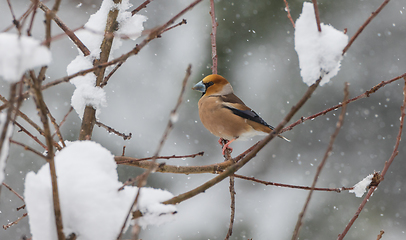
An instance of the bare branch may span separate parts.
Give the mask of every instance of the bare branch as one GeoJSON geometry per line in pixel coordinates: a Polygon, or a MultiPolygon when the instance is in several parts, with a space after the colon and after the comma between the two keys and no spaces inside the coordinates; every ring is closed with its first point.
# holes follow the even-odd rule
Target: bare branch
{"type": "MultiPolygon", "coordinates": [[[[194,158],[197,156],[203,156],[204,152],[198,152],[198,153],[187,155],[175,156],[177,155],[167,156],[159,156],[155,158],[157,159],[165,159],[182,158],[194,158]]],[[[146,158],[138,158],[140,159],[135,158],[131,158],[127,160],[117,160],[116,158],[116,163],[119,164],[131,163],[136,162],[150,160],[154,158],[152,157],[148,157],[146,158]]],[[[130,157],[126,157],[124,158],[128,158],[130,157]]],[[[124,155],[125,154],[121,155],[124,156],[124,155]]]]}
{"type": "Polygon", "coordinates": [[[330,188],[314,188],[306,186],[289,185],[289,184],[276,183],[267,181],[260,180],[253,177],[248,177],[240,175],[234,174],[234,177],[242,179],[259,183],[266,185],[268,185],[280,187],[292,188],[297,189],[307,190],[324,191],[341,193],[342,191],[351,190],[354,188],[352,187],[330,188]]]}
{"type": "Polygon", "coordinates": [[[21,132],[21,131],[25,133],[36,142],[42,147],[46,150],[47,150],[47,149],[46,145],[41,142],[37,137],[33,135],[21,125],[17,122],[13,122],[20,128],[19,132],[21,132]]]}
{"type": "MultiPolygon", "coordinates": [[[[59,128],[63,127],[62,126],[65,122],[69,114],[73,111],[73,107],[71,106],[67,113],[65,115],[61,122],[60,121],[59,128]]],[[[53,138],[54,136],[56,133],[56,132],[52,135],[53,138]]]]}
{"type": "Polygon", "coordinates": [[[140,11],[142,9],[147,7],[147,5],[153,0],[147,0],[144,2],[138,7],[131,12],[132,15],[134,15],[140,11]]]}
{"type": "Polygon", "coordinates": [[[10,0],[7,0],[7,3],[9,7],[9,9],[13,19],[13,23],[18,31],[19,33],[20,36],[21,34],[21,27],[20,22],[16,19],[12,6],[10,2],[10,0]]]}
{"type": "MultiPolygon", "coordinates": [[[[57,14],[54,14],[52,18],[55,22],[65,33],[74,43],[82,52],[84,55],[85,56],[91,55],[89,50],[74,33],[74,32],[67,27],[60,18],[55,15],[57,14]]],[[[41,2],[38,3],[39,8],[45,12],[51,11],[50,10],[46,5],[41,2]]],[[[49,41],[51,41],[51,39],[46,39],[49,41]]]]}
{"type": "Polygon", "coordinates": [[[324,166],[327,160],[330,155],[333,148],[333,144],[343,124],[344,119],[346,111],[346,106],[347,106],[346,102],[348,98],[349,93],[348,92],[348,83],[345,83],[344,92],[344,98],[343,100],[344,104],[337,123],[336,126],[335,132],[331,135],[329,144],[323,158],[318,167],[315,175],[313,181],[312,186],[302,210],[302,211],[299,215],[294,232],[291,239],[296,240],[298,237],[300,229],[302,224],[302,220],[305,214],[316,185],[317,181],[324,166]]]}
{"type": "Polygon", "coordinates": [[[229,228],[227,234],[225,238],[225,240],[227,240],[231,237],[233,229],[233,227],[235,216],[235,193],[236,195],[235,188],[234,184],[235,186],[234,176],[230,176],[230,184],[229,188],[231,201],[230,206],[231,211],[230,218],[229,228]]]}
{"type": "Polygon", "coordinates": [[[41,80],[37,78],[33,78],[34,83],[33,86],[34,99],[40,116],[41,121],[44,127],[45,138],[48,149],[46,158],[48,163],[49,163],[51,179],[52,187],[53,205],[55,217],[55,222],[58,236],[58,240],[65,240],[65,236],[63,232],[62,216],[61,211],[61,207],[60,205],[58,188],[56,172],[54,157],[53,141],[48,120],[47,115],[47,107],[44,101],[41,89],[41,80]]]}
{"type": "Polygon", "coordinates": [[[343,50],[343,55],[346,53],[355,40],[365,28],[380,12],[389,2],[391,0],[385,0],[378,8],[376,11],[371,13],[371,15],[357,31],[351,38],[347,45],[343,50]]]}
{"type": "Polygon", "coordinates": [[[316,21],[318,30],[319,32],[323,31],[321,29],[321,26],[319,14],[317,2],[317,0],[312,0],[314,8],[316,21]]]}
{"type": "Polygon", "coordinates": [[[216,46],[216,36],[218,23],[216,21],[214,4],[214,0],[210,0],[210,11],[212,27],[212,31],[210,35],[211,37],[212,58],[213,65],[212,68],[212,72],[213,74],[217,74],[218,58],[216,46]]]}
{"type": "Polygon", "coordinates": [[[293,28],[295,28],[295,24],[290,13],[290,10],[287,0],[284,0],[285,6],[285,11],[287,12],[287,16],[290,21],[291,21],[293,28]]]}
{"type": "Polygon", "coordinates": [[[2,185],[6,187],[7,189],[13,193],[19,198],[23,201],[21,202],[25,202],[23,197],[19,194],[13,189],[8,185],[7,184],[3,182],[2,185]]]}
{"type": "Polygon", "coordinates": [[[46,161],[46,157],[42,154],[34,149],[22,143],[15,141],[11,139],[10,138],[10,143],[11,143],[15,144],[24,148],[25,150],[30,151],[37,155],[37,156],[41,156],[40,157],[45,159],[46,161]]]}
{"type": "Polygon", "coordinates": [[[121,137],[125,140],[127,140],[131,139],[132,135],[132,133],[130,133],[127,135],[123,133],[121,133],[114,129],[100,122],[96,121],[95,123],[97,126],[105,128],[109,133],[113,133],[121,137]]]}
{"type": "Polygon", "coordinates": [[[406,113],[405,114],[406,102],[406,77],[404,77],[405,83],[403,90],[404,97],[402,106],[401,107],[401,113],[399,131],[396,140],[395,146],[393,151],[388,161],[386,161],[381,175],[378,174],[378,182],[375,183],[374,186],[371,186],[367,194],[354,215],[343,231],[338,237],[337,240],[342,240],[350,229],[362,210],[377,187],[384,178],[385,175],[389,167],[398,153],[398,149],[401,139],[404,121],[406,113]]]}
{"type": "Polygon", "coordinates": [[[378,235],[376,240],[380,240],[382,237],[384,233],[384,229],[383,231],[382,229],[378,235]]]}
{"type": "MultiPolygon", "coordinates": [[[[386,85],[398,80],[406,76],[406,73],[386,81],[382,81],[382,82],[376,85],[362,94],[346,101],[345,104],[347,104],[360,99],[371,96],[369,95],[373,93],[374,93],[382,87],[386,86],[386,85]]],[[[284,128],[281,132],[282,133],[290,130],[297,125],[302,123],[308,120],[311,120],[321,115],[325,115],[329,112],[339,108],[343,106],[343,102],[330,108],[308,117],[302,117],[298,120],[290,125],[284,128]]]]}
{"type": "Polygon", "coordinates": [[[3,229],[6,230],[12,226],[18,224],[19,222],[20,221],[29,214],[25,213],[23,215],[16,220],[7,224],[8,225],[3,225],[3,229]]]}

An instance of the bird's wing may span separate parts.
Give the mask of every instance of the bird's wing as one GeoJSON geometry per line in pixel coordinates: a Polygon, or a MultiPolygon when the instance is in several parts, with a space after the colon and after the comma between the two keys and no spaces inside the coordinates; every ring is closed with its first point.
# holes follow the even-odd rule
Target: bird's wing
{"type": "Polygon", "coordinates": [[[222,96],[223,103],[223,107],[228,109],[232,111],[232,113],[238,116],[251,121],[258,123],[267,127],[268,127],[273,130],[274,128],[268,124],[255,112],[243,103],[238,97],[233,94],[227,94],[229,95],[222,96]]]}

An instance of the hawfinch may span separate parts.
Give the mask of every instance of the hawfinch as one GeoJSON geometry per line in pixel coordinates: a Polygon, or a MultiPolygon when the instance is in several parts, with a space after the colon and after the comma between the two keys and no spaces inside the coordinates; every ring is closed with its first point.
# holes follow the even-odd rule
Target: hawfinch
{"type": "MultiPolygon", "coordinates": [[[[234,94],[233,89],[229,82],[224,77],[214,74],[206,77],[195,85],[192,89],[203,93],[198,103],[199,115],[202,123],[212,134],[220,138],[219,143],[224,139],[229,141],[223,147],[222,153],[224,153],[227,148],[233,150],[227,146],[235,140],[246,140],[257,135],[268,135],[274,128],[266,123],[260,116],[248,107],[234,94]]],[[[289,142],[291,141],[281,135],[277,135],[281,138],[289,142]]]]}

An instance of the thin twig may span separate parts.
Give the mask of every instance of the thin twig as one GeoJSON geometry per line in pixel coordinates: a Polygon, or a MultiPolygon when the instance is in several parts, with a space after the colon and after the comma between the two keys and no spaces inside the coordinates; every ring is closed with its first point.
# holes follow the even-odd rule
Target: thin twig
{"type": "MultiPolygon", "coordinates": [[[[406,76],[406,73],[386,81],[382,81],[382,82],[376,85],[369,90],[366,91],[362,94],[346,101],[345,104],[347,104],[360,99],[371,96],[369,95],[373,93],[374,93],[381,88],[385,86],[406,76]]],[[[301,117],[300,119],[286,127],[280,132],[282,133],[290,130],[294,127],[308,120],[312,120],[318,116],[327,114],[329,112],[339,108],[343,106],[343,102],[332,107],[315,114],[308,117],[301,117]]]]}
{"type": "Polygon", "coordinates": [[[50,170],[51,180],[52,186],[53,208],[55,217],[55,221],[58,239],[59,240],[65,240],[65,236],[63,230],[62,216],[60,203],[59,198],[58,186],[57,179],[54,157],[53,141],[48,120],[47,115],[47,107],[44,101],[41,89],[41,80],[37,78],[33,78],[34,83],[33,86],[33,93],[34,98],[40,117],[42,123],[44,127],[45,138],[48,149],[46,158],[49,164],[50,170]]]}
{"type": "MultiPolygon", "coordinates": [[[[70,30],[59,17],[54,14],[52,17],[52,18],[55,22],[64,32],[73,42],[81,51],[84,55],[85,56],[91,55],[89,50],[83,43],[74,33],[74,31],[70,30]]],[[[50,10],[46,5],[41,2],[38,3],[39,8],[45,12],[51,11],[50,10]]],[[[52,41],[52,38],[48,38],[45,43],[49,42],[47,41],[52,41]]]]}
{"type": "Polygon", "coordinates": [[[351,38],[347,45],[343,50],[343,55],[346,53],[355,40],[365,28],[372,20],[372,19],[376,17],[383,8],[388,4],[390,0],[385,0],[378,8],[375,12],[372,12],[371,15],[357,31],[351,38]]]}
{"type": "MultiPolygon", "coordinates": [[[[151,161],[151,165],[142,175],[138,176],[138,183],[137,185],[138,189],[137,194],[132,205],[131,206],[125,220],[117,239],[120,239],[126,225],[129,216],[133,210],[133,208],[137,206],[137,203],[140,195],[140,191],[142,187],[146,185],[148,177],[151,172],[155,171],[155,164],[158,156],[169,134],[173,127],[174,122],[176,122],[178,117],[177,115],[177,111],[179,107],[182,102],[183,97],[186,87],[187,82],[191,74],[191,65],[189,65],[186,71],[186,74],[183,80],[181,90],[176,104],[173,110],[171,111],[167,126],[162,136],[156,151],[151,161]]],[[[132,239],[138,239],[139,228],[137,228],[137,225],[134,225],[133,230],[132,239]]]]}
{"type": "Polygon", "coordinates": [[[11,139],[10,138],[10,143],[11,143],[15,144],[24,148],[25,150],[30,151],[39,156],[42,158],[46,159],[46,158],[43,154],[28,146],[22,143],[15,141],[11,139]]]}
{"type": "Polygon", "coordinates": [[[287,184],[277,183],[266,181],[260,180],[253,177],[248,177],[236,174],[234,174],[234,177],[242,179],[259,183],[266,185],[281,187],[292,188],[296,189],[309,190],[321,191],[334,192],[341,193],[342,191],[351,190],[354,188],[352,187],[332,188],[314,188],[306,186],[291,185],[287,184]]]}
{"type": "MultiPolygon", "coordinates": [[[[304,205],[302,211],[299,215],[294,232],[291,239],[293,240],[297,240],[302,223],[302,221],[307,209],[315,187],[318,179],[323,168],[333,148],[333,144],[343,124],[346,111],[346,104],[343,105],[343,106],[336,125],[336,128],[333,134],[331,135],[329,144],[323,158],[318,167],[311,186],[311,189],[304,205]]],[[[345,83],[344,92],[344,97],[343,102],[345,103],[347,101],[349,93],[348,92],[348,83],[345,83]]]]}
{"type": "Polygon", "coordinates": [[[402,134],[404,121],[406,113],[405,114],[406,102],[406,77],[404,77],[405,83],[404,82],[403,93],[404,97],[402,106],[401,107],[401,113],[399,131],[396,140],[395,146],[390,157],[388,161],[386,161],[380,177],[380,181],[378,181],[375,185],[370,188],[367,194],[356,212],[343,231],[338,237],[337,240],[342,240],[350,229],[362,210],[377,187],[384,178],[385,175],[389,167],[393,161],[394,159],[398,154],[398,148],[401,140],[401,136],[402,134]]]}
{"type": "Polygon", "coordinates": [[[123,185],[123,186],[118,189],[118,191],[122,191],[126,185],[127,186],[130,185],[134,185],[134,184],[137,180],[137,178],[129,178],[123,185]]]}
{"type": "MultiPolygon", "coordinates": [[[[17,21],[21,23],[22,21],[22,20],[27,18],[27,17],[33,10],[34,6],[32,5],[30,5],[30,6],[17,21]]],[[[14,26],[15,28],[15,24],[14,23],[12,24],[2,31],[3,32],[7,32],[13,28],[14,26]]],[[[19,24],[21,25],[23,24],[19,24]]]]}
{"type": "Polygon", "coordinates": [[[121,133],[114,129],[98,121],[96,121],[95,124],[100,127],[105,128],[109,133],[113,133],[121,137],[125,140],[127,140],[131,139],[132,135],[132,133],[130,133],[127,135],[123,133],[121,133]]]}
{"type": "MultiPolygon", "coordinates": [[[[104,79],[100,85],[101,89],[102,88],[107,85],[108,82],[114,73],[121,67],[124,62],[119,62],[109,73],[104,79]]],[[[184,24],[187,24],[187,22],[184,18],[182,21],[175,25],[167,28],[162,31],[161,34],[174,28],[180,26],[184,24]]],[[[120,34],[118,37],[127,38],[128,38],[128,35],[124,35],[120,36],[120,34]]],[[[143,34],[149,31],[148,30],[144,30],[142,34],[143,34]]],[[[114,34],[115,38],[116,36],[117,38],[117,34],[114,34]]],[[[150,32],[152,31],[150,30],[149,30],[150,32]]]]}
{"type": "Polygon", "coordinates": [[[320,20],[318,8],[317,0],[312,0],[314,8],[316,21],[318,30],[319,32],[323,31],[321,29],[321,25],[320,20]]]}
{"type": "Polygon", "coordinates": [[[1,153],[6,142],[7,141],[6,138],[8,138],[7,133],[8,135],[8,130],[10,126],[10,122],[15,118],[12,116],[14,107],[15,96],[16,96],[17,83],[15,83],[11,85],[10,90],[9,97],[11,104],[9,108],[8,110],[7,108],[6,118],[3,124],[2,123],[3,127],[1,130],[0,139],[0,153],[1,153]]]}
{"type": "Polygon", "coordinates": [[[12,226],[18,224],[19,222],[20,221],[25,217],[27,216],[27,213],[24,213],[23,215],[16,220],[7,224],[8,225],[3,225],[3,229],[6,230],[12,226]]]}
{"type": "Polygon", "coordinates": [[[291,15],[289,6],[287,0],[284,0],[285,6],[285,11],[287,12],[287,16],[290,21],[291,21],[293,28],[295,28],[295,24],[293,20],[291,15]]]}
{"type": "Polygon", "coordinates": [[[384,233],[384,229],[383,231],[382,229],[378,235],[376,240],[380,240],[382,237],[384,233]]]}
{"type": "MultiPolygon", "coordinates": [[[[52,115],[48,108],[47,109],[47,114],[50,120],[53,125],[57,136],[58,136],[59,140],[64,148],[65,147],[66,147],[64,140],[60,131],[60,127],[59,126],[56,122],[56,120],[52,115]]],[[[59,151],[63,149],[62,148],[58,143],[57,145],[55,145],[59,151]]]]}
{"type": "Polygon", "coordinates": [[[230,176],[230,184],[229,188],[230,194],[230,200],[231,198],[230,207],[231,211],[230,218],[229,228],[226,235],[225,240],[227,240],[231,237],[233,229],[233,227],[235,216],[235,193],[236,195],[235,189],[235,185],[234,176],[230,176]]]}
{"type": "Polygon", "coordinates": [[[147,7],[147,5],[153,0],[147,0],[145,1],[138,7],[131,12],[132,16],[139,12],[140,10],[147,7]]]}
{"type": "MultiPolygon", "coordinates": [[[[204,152],[203,151],[194,154],[177,156],[178,155],[166,156],[159,156],[155,158],[157,159],[161,159],[186,158],[194,158],[197,156],[203,156],[204,152]]],[[[136,162],[150,160],[154,158],[152,157],[148,157],[146,158],[142,158],[136,159],[138,158],[133,158],[126,160],[116,160],[116,163],[119,164],[131,163],[136,162]]],[[[121,155],[124,156],[124,155],[125,154],[121,155]]],[[[123,151],[124,153],[124,150],[123,151]]]]}
{"type": "Polygon", "coordinates": [[[33,10],[29,26],[26,32],[27,32],[27,35],[30,36],[32,35],[31,32],[34,22],[34,21],[37,11],[39,0],[34,0],[32,3],[31,8],[32,6],[33,10]]]}
{"type": "Polygon", "coordinates": [[[211,37],[211,41],[212,57],[212,61],[213,65],[212,68],[212,72],[213,74],[217,74],[218,58],[216,46],[216,36],[218,23],[216,21],[214,4],[214,0],[210,0],[210,11],[212,27],[212,31],[210,35],[211,37]]]}
{"type": "Polygon", "coordinates": [[[347,225],[343,232],[340,234],[338,236],[337,240],[342,240],[355,221],[357,219],[363,208],[366,204],[370,197],[372,195],[376,188],[376,186],[372,186],[369,190],[367,194],[358,208],[356,212],[353,217],[347,225]]]}
{"type": "Polygon", "coordinates": [[[136,161],[139,159],[123,156],[114,156],[115,160],[121,164],[139,167],[139,168],[148,169],[152,165],[156,172],[168,173],[183,174],[192,174],[211,173],[215,174],[223,171],[234,163],[230,160],[224,162],[201,166],[180,166],[164,164],[163,165],[149,161],[143,160],[145,161],[136,161]]]}
{"type": "Polygon", "coordinates": [[[112,76],[118,69],[119,68],[121,67],[124,62],[121,62],[117,64],[109,73],[104,79],[100,85],[101,89],[102,88],[106,85],[107,85],[107,84],[109,80],[112,76]]]}
{"type": "Polygon", "coordinates": [[[9,8],[11,14],[13,19],[13,24],[14,24],[16,28],[19,33],[20,36],[21,34],[21,27],[20,22],[16,19],[12,6],[10,2],[10,0],[7,0],[7,1],[9,8]]]}
{"type": "MultiPolygon", "coordinates": [[[[66,121],[69,114],[73,111],[73,107],[71,106],[67,113],[65,115],[61,122],[60,121],[59,128],[63,127],[62,126],[66,121]]],[[[54,137],[56,133],[56,132],[51,136],[54,137]]]]}
{"type": "Polygon", "coordinates": [[[7,189],[13,193],[25,203],[24,198],[13,189],[8,185],[7,184],[3,182],[2,185],[6,187],[7,189]]]}
{"type": "Polygon", "coordinates": [[[187,20],[186,19],[182,19],[182,21],[174,25],[163,30],[161,34],[165,32],[173,29],[182,25],[187,24],[187,20]]]}
{"type": "Polygon", "coordinates": [[[386,161],[383,169],[381,173],[381,181],[383,180],[388,170],[394,159],[398,154],[398,150],[401,139],[401,137],[403,129],[404,122],[406,111],[405,113],[406,103],[406,77],[404,77],[404,85],[405,83],[403,90],[404,97],[402,106],[401,107],[401,113],[399,130],[396,143],[392,153],[388,161],[386,161]]]}
{"type": "Polygon", "coordinates": [[[37,137],[33,135],[21,125],[17,122],[13,122],[21,129],[17,132],[23,132],[25,133],[36,142],[42,147],[46,150],[48,149],[45,144],[42,143],[37,137]]]}

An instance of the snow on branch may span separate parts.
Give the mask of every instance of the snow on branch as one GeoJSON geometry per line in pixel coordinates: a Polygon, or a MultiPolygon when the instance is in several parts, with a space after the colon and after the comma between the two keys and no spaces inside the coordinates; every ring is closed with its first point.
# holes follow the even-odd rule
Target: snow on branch
{"type": "Polygon", "coordinates": [[[51,52],[45,46],[41,46],[39,41],[31,37],[8,33],[0,33],[0,76],[5,80],[9,82],[16,82],[20,80],[24,72],[35,67],[43,66],[49,64],[51,61],[51,52]]]}
{"type": "MultiPolygon", "coordinates": [[[[117,17],[118,27],[117,34],[127,36],[134,41],[140,36],[143,29],[143,24],[148,18],[138,14],[132,15],[130,11],[126,11],[132,6],[128,0],[123,0],[121,4],[116,4],[111,0],[104,0],[99,10],[95,14],[91,15],[88,21],[84,26],[85,29],[78,31],[76,35],[90,51],[90,55],[85,57],[79,49],[79,54],[67,67],[67,71],[68,75],[74,74],[82,70],[93,67],[94,60],[100,58],[101,46],[104,36],[104,31],[106,26],[107,18],[109,11],[116,8],[120,11],[117,17]]],[[[96,109],[96,119],[99,113],[101,108],[107,106],[106,94],[104,90],[96,85],[96,75],[93,73],[89,73],[83,76],[79,76],[71,80],[71,83],[75,85],[76,89],[72,95],[71,103],[81,119],[86,106],[89,105],[96,109]]],[[[115,37],[113,43],[110,55],[122,45],[122,41],[119,37],[115,37]]]]}
{"type": "Polygon", "coordinates": [[[364,193],[365,193],[367,188],[368,188],[372,181],[374,175],[372,174],[370,174],[362,180],[356,184],[355,183],[354,188],[353,190],[349,190],[349,193],[354,193],[356,197],[362,197],[364,193]]]}
{"type": "Polygon", "coordinates": [[[317,79],[322,78],[320,85],[327,83],[333,77],[337,74],[340,68],[342,58],[342,52],[348,41],[348,36],[331,26],[321,23],[321,32],[318,31],[315,14],[314,12],[312,3],[304,2],[302,12],[295,25],[295,49],[299,58],[300,71],[303,81],[309,86],[315,83],[317,79]]]}
{"type": "MultiPolygon", "coordinates": [[[[103,239],[108,240],[115,239],[119,232],[129,209],[136,194],[138,187],[126,186],[122,191],[117,190],[123,185],[118,180],[117,167],[113,155],[99,144],[91,141],[75,141],[56,154],[55,162],[59,188],[61,208],[64,226],[64,232],[66,236],[74,232],[78,240],[103,239]]],[[[37,173],[29,172],[26,177],[24,193],[33,240],[37,239],[46,240],[57,239],[56,234],[52,198],[52,190],[48,162],[37,173]]],[[[158,225],[166,221],[173,219],[176,212],[176,207],[172,205],[163,205],[159,203],[174,197],[171,193],[160,189],[142,188],[142,194],[139,201],[139,207],[143,217],[136,220],[141,226],[145,227],[150,224],[158,225]]]]}

